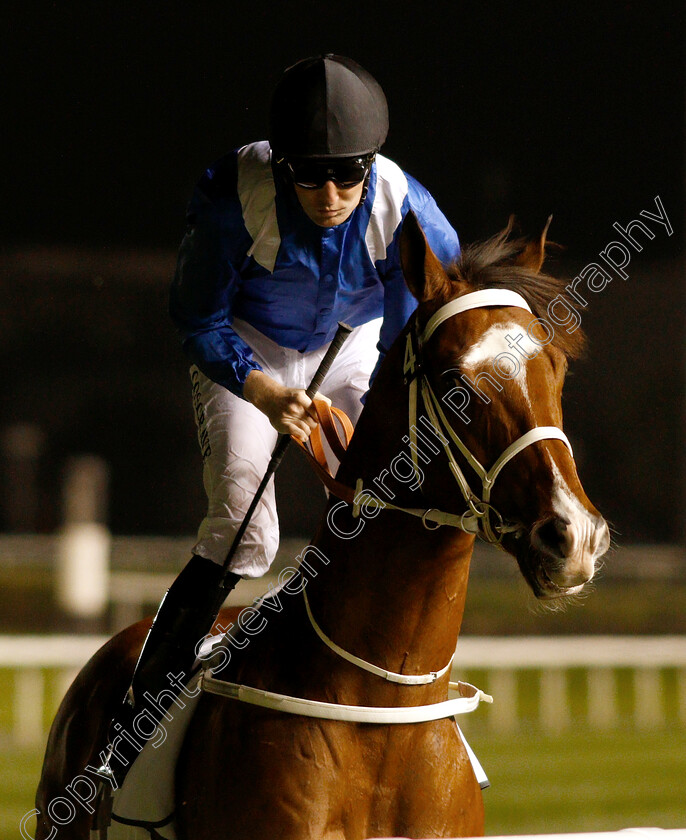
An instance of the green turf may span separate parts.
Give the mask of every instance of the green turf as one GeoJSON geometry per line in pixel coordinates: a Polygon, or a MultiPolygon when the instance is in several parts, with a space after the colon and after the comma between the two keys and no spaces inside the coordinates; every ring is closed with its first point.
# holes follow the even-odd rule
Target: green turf
{"type": "MultiPolygon", "coordinates": [[[[1,752],[0,769],[0,840],[19,840],[21,836],[19,828],[20,819],[33,808],[33,800],[42,762],[42,752],[13,749],[3,745],[1,752]]],[[[36,823],[32,820],[27,826],[32,834],[36,823]]]]}
{"type": "MultiPolygon", "coordinates": [[[[515,736],[496,736],[483,730],[467,734],[489,776],[493,786],[484,793],[488,834],[501,834],[615,830],[633,826],[686,827],[686,731],[682,729],[638,734],[622,731],[602,734],[588,731],[577,731],[564,737],[541,736],[535,730],[515,736]]],[[[41,757],[38,753],[3,749],[0,767],[0,840],[19,840],[19,819],[31,808],[41,757]]]]}
{"type": "Polygon", "coordinates": [[[579,730],[562,738],[542,736],[532,731],[526,734],[504,737],[491,734],[475,734],[470,741],[486,770],[493,786],[484,793],[487,819],[486,830],[488,834],[545,833],[580,831],[606,831],[639,826],[654,826],[662,828],[686,828],[686,733],[682,728],[671,731],[638,734],[625,731],[606,733],[579,730]]]}

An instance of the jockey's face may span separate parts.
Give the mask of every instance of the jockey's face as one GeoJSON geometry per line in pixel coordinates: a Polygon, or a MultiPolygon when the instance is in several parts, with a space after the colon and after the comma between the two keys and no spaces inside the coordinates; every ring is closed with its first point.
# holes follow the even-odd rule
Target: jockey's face
{"type": "Polygon", "coordinates": [[[333,180],[327,180],[323,186],[317,189],[307,189],[294,184],[295,192],[304,211],[309,218],[319,226],[328,227],[339,225],[348,219],[360,202],[364,185],[363,181],[351,187],[345,188],[337,186],[333,180]]]}

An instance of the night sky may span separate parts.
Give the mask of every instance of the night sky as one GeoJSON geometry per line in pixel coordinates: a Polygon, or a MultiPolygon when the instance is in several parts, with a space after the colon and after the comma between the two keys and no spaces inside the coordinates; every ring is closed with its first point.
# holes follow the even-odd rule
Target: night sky
{"type": "Polygon", "coordinates": [[[391,129],[385,151],[431,190],[465,242],[492,234],[515,212],[526,228],[539,226],[550,212],[555,216],[553,235],[583,258],[583,248],[602,247],[613,221],[632,216],[658,193],[674,215],[680,215],[683,186],[683,5],[675,2],[516,3],[410,2],[330,3],[298,0],[276,3],[195,2],[191,3],[61,2],[5,3],[9,104],[3,134],[11,139],[4,169],[10,187],[1,237],[6,242],[176,246],[183,229],[183,210],[192,185],[204,168],[230,148],[265,136],[267,101],[282,69],[299,58],[324,51],[346,53],[367,67],[384,86],[390,103],[391,129]]]}

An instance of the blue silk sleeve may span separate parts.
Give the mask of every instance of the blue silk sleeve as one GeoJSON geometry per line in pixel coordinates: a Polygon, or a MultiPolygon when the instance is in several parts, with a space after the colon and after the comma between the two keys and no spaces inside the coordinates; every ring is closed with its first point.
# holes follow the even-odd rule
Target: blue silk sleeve
{"type": "Polygon", "coordinates": [[[170,313],[180,333],[185,354],[209,378],[241,397],[244,383],[250,371],[261,368],[254,359],[250,348],[231,327],[233,302],[242,282],[235,263],[249,247],[251,240],[243,224],[240,204],[234,191],[216,183],[219,175],[209,170],[196,189],[189,205],[187,217],[187,230],[180,247],[176,270],[170,293],[170,313]]]}

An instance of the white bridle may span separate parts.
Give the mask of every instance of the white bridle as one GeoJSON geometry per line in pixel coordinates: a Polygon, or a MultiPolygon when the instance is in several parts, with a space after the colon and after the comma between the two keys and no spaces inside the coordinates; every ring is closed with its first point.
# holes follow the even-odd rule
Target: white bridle
{"type": "Polygon", "coordinates": [[[490,503],[491,492],[497,477],[505,465],[520,452],[532,444],[542,440],[558,439],[564,443],[573,457],[572,447],[565,433],[556,426],[537,426],[519,437],[499,456],[488,471],[469,450],[446,417],[440,401],[436,396],[427,377],[417,363],[423,348],[439,326],[451,317],[472,309],[493,306],[505,306],[521,308],[531,313],[530,307],[520,294],[508,289],[485,289],[466,294],[445,304],[430,318],[421,334],[416,333],[416,322],[408,333],[404,364],[405,382],[409,387],[409,438],[412,460],[417,483],[422,481],[417,455],[417,396],[421,396],[428,420],[432,424],[443,447],[450,467],[468,507],[464,514],[458,515],[431,509],[427,510],[399,507],[362,493],[362,482],[358,482],[353,515],[359,515],[362,505],[376,505],[406,512],[421,518],[424,526],[431,529],[428,523],[433,523],[436,528],[446,524],[479,536],[491,543],[500,543],[504,534],[522,532],[525,528],[519,523],[506,523],[501,515],[490,503]],[[452,451],[451,441],[483,483],[481,498],[473,492],[452,451]],[[494,526],[491,522],[491,513],[498,519],[494,526]]]}

